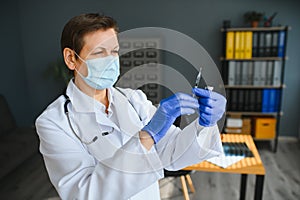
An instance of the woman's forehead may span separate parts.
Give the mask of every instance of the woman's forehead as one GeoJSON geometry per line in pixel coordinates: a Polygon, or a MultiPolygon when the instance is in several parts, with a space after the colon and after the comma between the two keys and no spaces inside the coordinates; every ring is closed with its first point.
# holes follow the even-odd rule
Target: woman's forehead
{"type": "Polygon", "coordinates": [[[110,28],[112,29],[102,30],[98,30],[94,32],[89,33],[84,36],[84,44],[83,49],[90,51],[91,51],[97,48],[113,49],[117,47],[118,45],[118,41],[117,34],[114,29],[110,28]]]}

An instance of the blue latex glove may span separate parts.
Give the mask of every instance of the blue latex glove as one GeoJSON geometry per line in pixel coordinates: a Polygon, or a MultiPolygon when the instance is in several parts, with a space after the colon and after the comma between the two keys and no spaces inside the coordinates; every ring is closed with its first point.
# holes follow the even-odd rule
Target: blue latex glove
{"type": "Polygon", "coordinates": [[[223,115],[225,111],[226,105],[226,98],[221,95],[215,92],[209,90],[198,88],[193,88],[193,93],[198,97],[199,107],[199,124],[206,127],[212,126],[216,124],[218,120],[220,120],[223,115]]]}
{"type": "Polygon", "coordinates": [[[173,124],[177,117],[181,115],[189,114],[193,114],[197,108],[198,110],[199,105],[197,99],[196,99],[191,96],[187,94],[180,93],[176,93],[176,94],[168,98],[164,99],[160,102],[159,106],[156,112],[150,121],[142,130],[148,132],[151,136],[153,139],[155,143],[159,142],[160,140],[166,133],[172,124],[173,124]]]}

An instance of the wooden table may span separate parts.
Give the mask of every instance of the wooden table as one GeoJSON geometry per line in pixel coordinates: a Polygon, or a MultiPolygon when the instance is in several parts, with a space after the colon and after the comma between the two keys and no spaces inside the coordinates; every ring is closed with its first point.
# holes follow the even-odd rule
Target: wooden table
{"type": "Polygon", "coordinates": [[[256,147],[252,138],[250,135],[228,134],[221,134],[222,142],[245,142],[255,157],[246,157],[238,162],[226,168],[222,168],[207,161],[204,161],[198,164],[193,165],[186,168],[183,170],[193,170],[211,172],[233,173],[237,174],[241,174],[240,200],[245,200],[246,189],[247,179],[248,174],[256,175],[255,191],[254,200],[260,200],[262,199],[264,179],[265,173],[265,169],[262,162],[256,147]]]}

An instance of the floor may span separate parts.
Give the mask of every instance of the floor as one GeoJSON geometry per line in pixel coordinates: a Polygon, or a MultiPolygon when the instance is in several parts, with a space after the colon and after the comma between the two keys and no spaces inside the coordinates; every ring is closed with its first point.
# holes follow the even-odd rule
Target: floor
{"type": "MultiPolygon", "coordinates": [[[[284,138],[280,138],[279,141],[277,153],[271,152],[270,142],[256,142],[258,148],[263,162],[266,169],[266,174],[263,195],[263,200],[300,200],[300,141],[296,139],[284,138]]],[[[25,161],[22,165],[7,176],[0,180],[0,199],[21,200],[58,200],[57,195],[48,178],[41,156],[38,154],[25,161]]],[[[213,173],[203,172],[194,172],[191,175],[197,193],[190,193],[191,200],[214,200],[216,199],[231,200],[239,199],[240,175],[234,174],[213,173]]],[[[160,183],[161,196],[162,200],[183,200],[179,178],[164,178],[160,183]]],[[[247,187],[246,200],[253,199],[255,176],[249,175],[247,187]]]]}

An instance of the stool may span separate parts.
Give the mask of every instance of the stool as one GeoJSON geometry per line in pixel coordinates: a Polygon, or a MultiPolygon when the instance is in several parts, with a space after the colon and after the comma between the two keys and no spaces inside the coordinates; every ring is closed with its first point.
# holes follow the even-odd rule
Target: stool
{"type": "Polygon", "coordinates": [[[184,199],[186,200],[190,200],[188,192],[188,190],[186,182],[187,181],[191,192],[194,193],[195,191],[195,189],[193,185],[192,180],[189,174],[191,173],[191,170],[183,170],[173,171],[169,171],[165,169],[164,170],[164,176],[167,177],[180,177],[181,182],[182,186],[183,193],[184,195],[184,199]]]}

